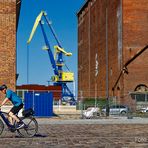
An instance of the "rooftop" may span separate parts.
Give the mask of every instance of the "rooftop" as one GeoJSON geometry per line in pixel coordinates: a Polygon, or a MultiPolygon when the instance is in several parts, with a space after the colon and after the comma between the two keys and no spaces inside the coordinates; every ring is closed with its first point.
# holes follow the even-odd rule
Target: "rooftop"
{"type": "Polygon", "coordinates": [[[81,13],[82,9],[83,11],[85,7],[87,7],[90,0],[85,0],[85,1],[81,8],[78,10],[77,15],[77,16],[81,13]]]}

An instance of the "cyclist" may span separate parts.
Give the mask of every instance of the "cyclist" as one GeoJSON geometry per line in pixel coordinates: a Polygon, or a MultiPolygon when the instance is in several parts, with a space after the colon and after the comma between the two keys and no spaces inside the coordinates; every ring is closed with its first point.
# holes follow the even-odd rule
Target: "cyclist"
{"type": "Polygon", "coordinates": [[[1,86],[0,87],[0,91],[4,94],[6,95],[5,98],[1,104],[1,105],[0,107],[4,105],[6,102],[11,101],[12,104],[14,105],[9,112],[8,115],[9,122],[13,125],[13,123],[12,119],[16,120],[17,124],[17,125],[16,129],[20,129],[20,128],[24,127],[24,123],[14,114],[17,114],[20,110],[21,109],[23,108],[23,103],[21,98],[17,96],[17,94],[11,90],[6,88],[8,87],[4,84],[1,86]]]}

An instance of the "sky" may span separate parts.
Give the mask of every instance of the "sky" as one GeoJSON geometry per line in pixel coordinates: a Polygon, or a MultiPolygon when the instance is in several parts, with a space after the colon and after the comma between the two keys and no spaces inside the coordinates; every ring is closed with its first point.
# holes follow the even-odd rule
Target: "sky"
{"type": "MultiPolygon", "coordinates": [[[[47,12],[48,17],[51,21],[54,29],[60,41],[63,48],[67,51],[73,54],[71,57],[64,57],[65,62],[68,67],[70,71],[74,72],[76,84],[77,82],[77,75],[78,57],[77,53],[78,47],[77,43],[78,35],[77,15],[76,15],[78,11],[82,6],[86,0],[22,0],[21,10],[20,12],[19,23],[17,33],[17,72],[19,75],[17,82],[17,85],[27,84],[35,84],[48,85],[48,82],[53,74],[53,70],[51,66],[50,60],[46,51],[42,50],[42,47],[45,45],[43,36],[39,25],[30,44],[28,48],[29,56],[27,56],[27,41],[30,35],[35,20],[39,13],[43,10],[47,12]],[[28,82],[27,79],[27,71],[28,73],[28,82]],[[27,62],[30,64],[27,67],[27,62]]],[[[44,24],[47,33],[49,42],[53,52],[53,46],[57,44],[54,39],[46,24],[44,24]]]]}

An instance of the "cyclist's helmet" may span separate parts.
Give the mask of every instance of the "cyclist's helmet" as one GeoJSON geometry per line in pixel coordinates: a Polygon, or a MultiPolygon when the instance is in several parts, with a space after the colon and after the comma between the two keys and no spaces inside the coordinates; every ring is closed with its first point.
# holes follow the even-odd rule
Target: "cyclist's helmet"
{"type": "Polygon", "coordinates": [[[0,86],[0,90],[8,89],[6,88],[8,87],[4,84],[0,86]]]}

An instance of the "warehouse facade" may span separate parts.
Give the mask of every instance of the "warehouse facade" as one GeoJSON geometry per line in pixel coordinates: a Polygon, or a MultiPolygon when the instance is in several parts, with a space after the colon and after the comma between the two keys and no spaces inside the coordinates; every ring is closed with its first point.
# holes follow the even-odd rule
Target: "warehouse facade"
{"type": "Polygon", "coordinates": [[[141,1],[137,0],[87,0],[80,10],[77,14],[78,20],[78,91],[83,92],[83,96],[87,98],[94,98],[94,96],[101,97],[106,97],[115,96],[118,98],[118,102],[121,103],[130,105],[135,103],[135,101],[127,96],[129,92],[134,91],[137,86],[140,85],[148,86],[148,49],[146,50],[138,57],[127,67],[130,74],[122,74],[122,75],[116,87],[113,90],[113,87],[116,82],[123,67],[123,65],[137,53],[137,51],[141,49],[148,44],[148,5],[148,1],[146,0],[141,1]]]}
{"type": "Polygon", "coordinates": [[[9,88],[15,90],[16,80],[16,30],[18,22],[19,13],[20,7],[20,0],[1,0],[0,3],[0,56],[0,84],[7,84],[9,88]]]}

